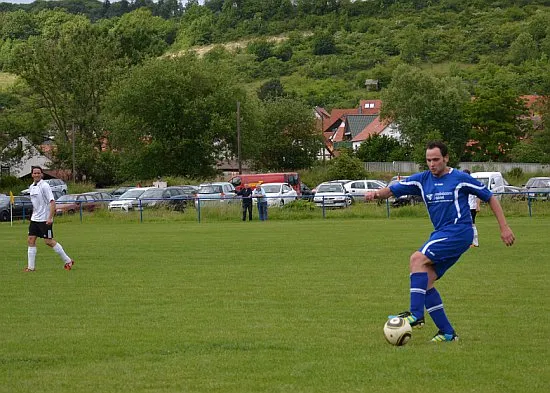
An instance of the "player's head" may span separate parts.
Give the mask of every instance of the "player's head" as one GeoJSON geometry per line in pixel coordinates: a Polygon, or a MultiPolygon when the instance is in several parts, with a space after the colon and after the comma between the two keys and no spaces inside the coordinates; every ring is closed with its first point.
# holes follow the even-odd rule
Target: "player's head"
{"type": "Polygon", "coordinates": [[[444,143],[440,141],[432,141],[427,144],[426,149],[426,161],[430,171],[432,172],[432,174],[438,177],[444,174],[446,171],[447,164],[449,160],[448,149],[444,143]]]}
{"type": "Polygon", "coordinates": [[[468,169],[463,170],[464,173],[471,174],[471,171],[468,169]]]}
{"type": "Polygon", "coordinates": [[[32,166],[31,169],[31,175],[34,181],[37,182],[41,180],[43,176],[43,169],[39,166],[32,166]]]}

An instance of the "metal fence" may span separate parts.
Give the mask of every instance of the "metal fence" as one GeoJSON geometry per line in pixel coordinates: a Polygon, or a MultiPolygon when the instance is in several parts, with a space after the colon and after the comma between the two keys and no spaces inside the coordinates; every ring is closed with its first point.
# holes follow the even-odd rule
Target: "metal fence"
{"type": "MultiPolygon", "coordinates": [[[[241,197],[235,197],[231,198],[226,197],[206,200],[201,199],[189,200],[185,211],[192,213],[195,217],[196,221],[200,223],[203,220],[205,211],[210,207],[231,207],[226,211],[220,214],[228,214],[234,217],[236,213],[240,212],[242,199],[241,197]]],[[[496,196],[503,201],[509,201],[514,204],[526,206],[526,210],[529,217],[534,215],[533,206],[537,203],[546,210],[541,214],[546,215],[550,209],[550,192],[538,192],[534,194],[531,192],[508,192],[504,193],[495,193],[496,196]]],[[[348,194],[342,194],[329,197],[324,197],[314,202],[312,198],[307,199],[312,204],[308,204],[313,217],[317,215],[325,219],[331,217],[329,212],[352,207],[353,203],[361,205],[362,201],[358,201],[352,202],[352,197],[348,194]],[[347,203],[339,203],[346,199],[347,203]],[[334,197],[340,202],[336,203],[334,197]]],[[[293,196],[288,197],[284,196],[278,196],[271,199],[277,199],[277,203],[269,203],[269,211],[273,212],[276,209],[283,209],[291,204],[297,198],[293,196]],[[284,199],[284,203],[280,202],[284,199]]],[[[143,223],[149,211],[159,210],[144,206],[139,199],[137,206],[130,210],[139,215],[138,221],[143,223]]],[[[393,211],[401,207],[387,200],[377,202],[377,208],[384,209],[384,216],[390,218],[393,211]]],[[[80,222],[83,222],[86,212],[81,201],[66,201],[76,203],[80,206],[74,213],[79,215],[80,222]]],[[[23,211],[23,221],[30,219],[30,214],[23,211]]],[[[113,214],[123,214],[128,211],[121,210],[121,212],[113,212],[113,214]]],[[[257,209],[257,203],[253,203],[253,209],[257,209]]],[[[164,199],[158,199],[158,201],[167,201],[164,199]]],[[[99,202],[109,202],[107,199],[99,202]]],[[[148,198],[148,201],[157,200],[148,198]]],[[[87,214],[95,214],[91,212],[87,214]]]]}

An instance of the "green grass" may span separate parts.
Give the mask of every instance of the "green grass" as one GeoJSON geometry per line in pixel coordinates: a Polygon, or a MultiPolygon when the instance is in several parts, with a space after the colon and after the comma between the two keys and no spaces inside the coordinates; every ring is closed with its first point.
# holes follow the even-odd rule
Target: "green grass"
{"type": "Polygon", "coordinates": [[[546,217],[511,217],[509,221],[517,236],[517,244],[508,249],[501,243],[494,218],[481,215],[478,224],[481,248],[469,250],[439,284],[448,314],[462,338],[458,343],[432,344],[427,341],[436,331],[431,320],[423,330],[415,331],[411,343],[401,348],[389,346],[382,337],[382,327],[388,314],[408,308],[408,257],[429,235],[431,227],[425,217],[355,219],[349,218],[239,222],[203,222],[155,219],[140,223],[133,219],[110,219],[109,215],[79,222],[76,216],[57,221],[55,236],[77,262],[72,272],[65,272],[56,253],[39,243],[36,273],[22,273],[26,260],[26,223],[0,223],[1,262],[0,267],[0,392],[316,392],[547,392],[550,329],[547,280],[550,274],[547,252],[549,223],[546,217]]]}

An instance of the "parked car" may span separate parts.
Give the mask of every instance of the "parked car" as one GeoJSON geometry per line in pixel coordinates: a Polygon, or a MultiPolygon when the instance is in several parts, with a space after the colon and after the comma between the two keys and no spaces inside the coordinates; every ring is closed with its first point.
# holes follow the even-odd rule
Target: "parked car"
{"type": "Polygon", "coordinates": [[[355,201],[363,201],[367,192],[378,190],[385,187],[386,185],[383,181],[379,180],[355,180],[344,184],[344,188],[348,191],[354,200],[355,201]]]}
{"type": "Polygon", "coordinates": [[[123,194],[130,189],[135,188],[137,187],[133,186],[120,186],[111,191],[110,192],[114,199],[117,199],[123,194]]]}
{"type": "Polygon", "coordinates": [[[91,195],[81,194],[67,194],[62,196],[56,201],[55,206],[56,215],[73,214],[80,211],[80,210],[85,211],[92,212],[101,207],[100,203],[91,195]]]}
{"type": "Polygon", "coordinates": [[[102,207],[108,207],[108,204],[115,199],[110,193],[103,191],[92,191],[94,192],[89,192],[83,193],[87,195],[92,195],[96,200],[102,207]]]}
{"type": "Polygon", "coordinates": [[[236,201],[236,192],[234,187],[231,183],[227,182],[215,182],[211,183],[204,183],[200,185],[195,200],[195,205],[198,206],[200,200],[201,206],[206,203],[230,203],[236,201]]]}
{"type": "Polygon", "coordinates": [[[155,187],[141,187],[137,188],[132,188],[128,190],[124,193],[118,198],[109,203],[108,207],[109,211],[118,210],[122,211],[126,211],[133,210],[139,208],[140,204],[139,200],[142,194],[147,190],[155,187]]]}
{"type": "Polygon", "coordinates": [[[14,196],[14,201],[13,210],[10,214],[10,197],[6,195],[2,195],[0,198],[0,221],[10,221],[10,217],[13,217],[13,219],[30,219],[33,210],[31,201],[29,197],[23,196],[14,196]]]}
{"type": "MultiPolygon", "coordinates": [[[[68,189],[67,185],[64,181],[60,179],[56,179],[52,178],[53,179],[44,179],[44,181],[50,185],[50,187],[54,193],[54,198],[55,196],[55,192],[57,191],[61,193],[62,195],[66,195],[68,191],[68,189]]],[[[29,190],[28,188],[21,191],[21,195],[29,195],[29,190]]]]}
{"type": "Polygon", "coordinates": [[[161,207],[170,208],[176,210],[184,210],[188,200],[182,188],[177,186],[172,186],[168,187],[147,189],[140,197],[142,207],[147,208],[157,208],[161,207]]]}
{"type": "MultiPolygon", "coordinates": [[[[391,196],[388,200],[391,204],[392,207],[399,207],[409,205],[415,205],[419,203],[423,203],[423,198],[419,195],[403,195],[398,198],[391,196]]],[[[388,187],[400,181],[406,180],[409,176],[400,176],[400,180],[395,179],[391,181],[388,185],[388,187]]]]}
{"type": "Polygon", "coordinates": [[[313,200],[317,206],[322,207],[348,207],[351,203],[351,196],[346,191],[342,183],[337,181],[328,182],[322,183],[316,187],[316,192],[313,200]]]}
{"type": "Polygon", "coordinates": [[[531,200],[545,200],[550,201],[550,177],[534,177],[529,179],[521,191],[527,193],[527,197],[531,200]]]}
{"type": "Polygon", "coordinates": [[[261,185],[266,194],[267,199],[268,207],[275,206],[281,207],[288,203],[297,199],[298,195],[296,191],[287,183],[266,183],[261,185]]]}

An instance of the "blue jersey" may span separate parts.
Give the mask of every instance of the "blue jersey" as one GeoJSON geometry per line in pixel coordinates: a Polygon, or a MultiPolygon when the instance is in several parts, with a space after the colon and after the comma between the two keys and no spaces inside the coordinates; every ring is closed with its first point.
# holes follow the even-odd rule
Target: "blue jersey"
{"type": "Polygon", "coordinates": [[[427,209],[435,230],[440,230],[452,225],[463,224],[473,225],[468,200],[469,194],[474,194],[482,200],[486,202],[491,198],[492,194],[485,185],[464,172],[451,168],[448,173],[440,177],[436,177],[429,171],[418,173],[410,176],[406,179],[389,187],[395,197],[399,197],[403,195],[420,195],[423,199],[427,209]]]}

